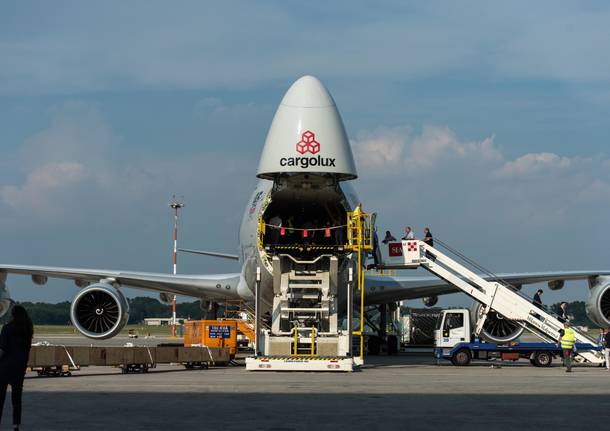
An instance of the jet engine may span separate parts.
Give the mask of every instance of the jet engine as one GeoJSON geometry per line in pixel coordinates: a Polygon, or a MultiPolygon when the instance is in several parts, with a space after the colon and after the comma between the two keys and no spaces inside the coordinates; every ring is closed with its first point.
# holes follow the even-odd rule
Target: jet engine
{"type": "MultiPolygon", "coordinates": [[[[516,323],[516,322],[506,319],[492,310],[487,315],[480,337],[490,342],[502,344],[509,342],[519,337],[525,329],[516,323]]],[[[481,303],[475,302],[471,308],[471,323],[473,328],[474,328],[480,315],[482,315],[484,308],[481,303]]]]}
{"type": "Polygon", "coordinates": [[[422,300],[423,304],[427,307],[431,307],[435,306],[438,302],[438,296],[434,295],[432,296],[422,298],[422,300]]]}
{"type": "Polygon", "coordinates": [[[610,327],[610,277],[605,277],[599,276],[590,280],[589,283],[590,290],[588,300],[586,304],[586,309],[587,315],[591,321],[602,327],[610,327]]]}
{"type": "Polygon", "coordinates": [[[110,338],[118,334],[128,321],[129,311],[128,303],[122,293],[109,283],[101,282],[89,286],[80,291],[76,296],[72,302],[71,309],[71,319],[73,324],[81,333],[87,337],[95,339],[105,339],[110,338]]]}
{"type": "Polygon", "coordinates": [[[173,299],[174,295],[170,293],[165,292],[161,292],[159,295],[159,299],[163,304],[170,305],[173,303],[173,299]]]}
{"type": "Polygon", "coordinates": [[[7,272],[0,272],[0,317],[4,316],[8,311],[12,305],[12,301],[5,283],[6,282],[7,272]]]}

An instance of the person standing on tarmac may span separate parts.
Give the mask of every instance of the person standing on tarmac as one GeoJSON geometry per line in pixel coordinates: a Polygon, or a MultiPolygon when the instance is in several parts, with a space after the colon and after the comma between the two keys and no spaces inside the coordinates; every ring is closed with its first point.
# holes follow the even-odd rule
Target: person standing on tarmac
{"type": "Polygon", "coordinates": [[[557,344],[561,347],[563,355],[563,361],[566,368],[566,372],[571,372],[572,362],[573,353],[575,344],[575,334],[569,322],[565,320],[563,334],[560,336],[557,344]]]}
{"type": "Polygon", "coordinates": [[[606,367],[609,372],[610,370],[610,328],[607,328],[605,332],[604,339],[604,352],[606,367]]]}
{"type": "Polygon", "coordinates": [[[13,430],[19,430],[21,422],[22,395],[23,385],[33,334],[33,324],[25,308],[19,305],[15,305],[12,309],[12,320],[8,323],[4,325],[0,333],[0,422],[8,385],[11,385],[12,392],[13,422],[13,430]]]}

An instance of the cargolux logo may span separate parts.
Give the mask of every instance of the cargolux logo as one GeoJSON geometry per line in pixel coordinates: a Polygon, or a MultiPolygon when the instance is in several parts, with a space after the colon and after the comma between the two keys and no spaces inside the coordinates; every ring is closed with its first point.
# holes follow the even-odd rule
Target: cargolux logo
{"type": "MultiPolygon", "coordinates": [[[[335,167],[336,160],[335,158],[321,157],[319,154],[314,157],[282,157],[279,164],[283,167],[287,166],[294,167],[299,167],[302,169],[325,167],[335,167]]],[[[320,143],[315,138],[315,134],[308,130],[302,133],[301,139],[296,145],[296,150],[299,154],[304,155],[309,152],[313,155],[315,155],[320,152],[320,143]]]]}
{"type": "Polygon", "coordinates": [[[308,130],[302,134],[301,140],[297,143],[296,147],[297,153],[304,154],[308,152],[312,154],[317,154],[320,150],[320,143],[315,140],[315,134],[308,130]]]}

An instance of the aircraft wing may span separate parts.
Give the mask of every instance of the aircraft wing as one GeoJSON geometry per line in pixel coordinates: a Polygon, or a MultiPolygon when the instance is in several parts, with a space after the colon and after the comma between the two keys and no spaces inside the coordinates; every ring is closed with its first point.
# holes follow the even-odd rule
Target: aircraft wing
{"type": "Polygon", "coordinates": [[[239,299],[237,288],[240,278],[240,273],[207,275],[176,275],[159,273],[137,272],[128,272],[108,270],[37,266],[23,265],[0,265],[0,276],[4,273],[27,275],[32,276],[33,281],[39,284],[46,282],[46,278],[72,279],[79,286],[83,286],[89,283],[94,283],[106,278],[114,280],[122,286],[175,294],[208,299],[239,299]]]}
{"type": "MultiPolygon", "coordinates": [[[[365,279],[365,302],[370,304],[394,302],[402,300],[442,295],[459,292],[457,288],[434,276],[396,276],[372,275],[366,274],[365,279]]],[[[579,280],[583,280],[602,275],[610,275],[610,271],[580,271],[513,273],[499,274],[494,277],[488,276],[481,276],[487,280],[491,281],[499,279],[516,286],[545,282],[579,280]]]]}

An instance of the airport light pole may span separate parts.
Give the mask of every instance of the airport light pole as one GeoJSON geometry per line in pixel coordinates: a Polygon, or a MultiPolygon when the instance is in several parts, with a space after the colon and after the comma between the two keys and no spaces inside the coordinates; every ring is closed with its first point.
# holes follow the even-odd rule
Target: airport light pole
{"type": "MultiPolygon", "coordinates": [[[[176,275],[177,271],[177,240],[178,230],[179,210],[184,207],[184,203],[177,200],[175,195],[174,195],[170,204],[170,206],[174,211],[173,243],[172,263],[173,269],[173,275],[176,275]]],[[[176,326],[177,322],[176,313],[176,295],[173,295],[172,302],[172,336],[175,337],[176,335],[176,326]]]]}

